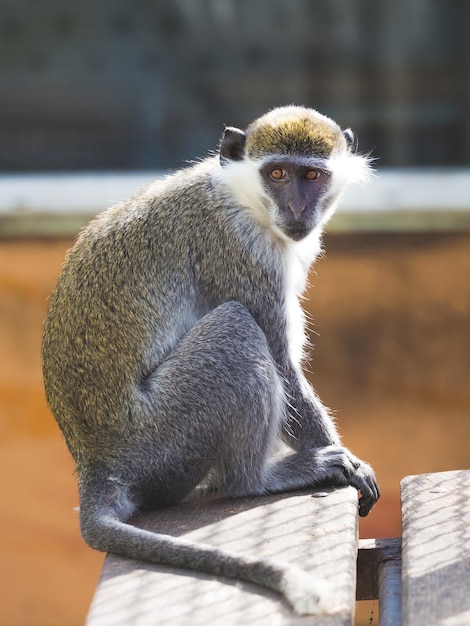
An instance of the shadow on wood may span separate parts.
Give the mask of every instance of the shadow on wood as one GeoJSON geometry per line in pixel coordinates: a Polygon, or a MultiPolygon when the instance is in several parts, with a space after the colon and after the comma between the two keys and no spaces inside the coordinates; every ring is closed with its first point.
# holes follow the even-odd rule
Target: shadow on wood
{"type": "Polygon", "coordinates": [[[257,623],[268,623],[272,626],[292,624],[319,624],[330,626],[351,624],[354,612],[357,542],[357,493],[352,487],[328,492],[324,498],[311,493],[293,493],[257,498],[197,502],[139,515],[134,522],[140,527],[222,547],[226,549],[259,557],[274,557],[300,566],[312,575],[330,581],[339,609],[335,614],[319,617],[296,617],[288,606],[275,594],[258,586],[169,567],[136,562],[108,554],[88,620],[87,626],[107,626],[131,623],[135,626],[157,624],[190,625],[257,623]]]}

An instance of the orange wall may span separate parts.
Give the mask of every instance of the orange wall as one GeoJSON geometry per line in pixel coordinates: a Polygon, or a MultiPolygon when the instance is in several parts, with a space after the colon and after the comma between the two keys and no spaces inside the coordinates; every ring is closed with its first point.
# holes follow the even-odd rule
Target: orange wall
{"type": "MultiPolygon", "coordinates": [[[[315,348],[309,368],[316,388],[325,403],[333,408],[345,444],[375,467],[384,496],[369,517],[361,521],[362,537],[399,536],[399,480],[407,474],[470,467],[470,384],[470,234],[457,235],[331,235],[325,239],[327,258],[319,261],[313,274],[307,307],[313,318],[315,348]]],[[[3,598],[0,622],[10,626],[70,626],[83,624],[104,557],[86,547],[78,533],[76,489],[71,461],[44,400],[41,381],[39,351],[42,320],[69,241],[31,241],[0,241],[0,384],[1,540],[0,583],[3,598]]]]}

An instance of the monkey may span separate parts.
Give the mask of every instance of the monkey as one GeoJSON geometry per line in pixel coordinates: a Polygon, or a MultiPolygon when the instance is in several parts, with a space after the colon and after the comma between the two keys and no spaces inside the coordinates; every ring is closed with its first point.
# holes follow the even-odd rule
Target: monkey
{"type": "Polygon", "coordinates": [[[43,376],[47,400],[75,462],[78,479],[80,528],[84,539],[93,548],[131,558],[253,582],[279,592],[298,614],[320,613],[332,607],[327,584],[280,560],[259,559],[137,528],[131,518],[139,510],[171,506],[190,498],[200,487],[227,498],[265,495],[300,489],[352,486],[359,491],[358,514],[367,515],[381,494],[372,468],[343,447],[333,420],[302,372],[306,341],[305,320],[299,300],[305,288],[308,269],[321,250],[321,233],[348,184],[370,176],[369,159],[356,151],[354,133],[313,109],[292,105],[273,109],[242,130],[226,126],[218,152],[153,182],[128,199],[98,214],[82,232],[67,255],[49,304],[43,331],[42,350],[43,376]],[[280,441],[288,448],[283,456],[276,455],[280,441]]]}

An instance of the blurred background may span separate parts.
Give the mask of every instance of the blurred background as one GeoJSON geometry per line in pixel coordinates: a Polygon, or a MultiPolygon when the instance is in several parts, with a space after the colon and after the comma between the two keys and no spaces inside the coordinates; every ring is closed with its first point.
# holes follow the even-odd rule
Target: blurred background
{"type": "MultiPolygon", "coordinates": [[[[400,536],[399,480],[407,474],[469,468],[470,411],[470,4],[462,0],[289,0],[113,0],[0,0],[0,382],[1,544],[0,586],[3,595],[0,624],[8,626],[83,625],[104,557],[88,549],[79,536],[76,507],[78,503],[72,463],[43,397],[39,353],[42,321],[65,254],[79,228],[96,212],[162,172],[201,157],[216,147],[225,124],[243,127],[272,107],[292,103],[315,107],[358,134],[360,150],[374,155],[378,178],[370,188],[357,189],[326,231],[326,256],[315,265],[306,303],[312,322],[314,350],[307,371],[322,400],[333,409],[345,444],[375,467],[384,496],[369,517],[361,521],[361,537],[400,536]]],[[[376,605],[360,602],[357,623],[379,622],[376,605]]]]}

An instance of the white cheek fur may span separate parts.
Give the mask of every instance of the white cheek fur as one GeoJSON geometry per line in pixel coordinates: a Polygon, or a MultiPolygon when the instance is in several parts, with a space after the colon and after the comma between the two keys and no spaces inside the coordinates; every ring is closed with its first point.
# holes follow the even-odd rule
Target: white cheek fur
{"type": "Polygon", "coordinates": [[[249,212],[252,217],[262,226],[269,227],[271,223],[269,208],[272,204],[272,201],[262,186],[261,177],[259,173],[259,167],[257,163],[248,159],[238,161],[232,161],[219,168],[214,174],[215,179],[229,188],[231,192],[233,199],[249,212]]]}
{"type": "Polygon", "coordinates": [[[370,164],[370,159],[366,156],[343,151],[337,154],[332,155],[327,161],[327,165],[332,173],[332,192],[342,192],[349,184],[356,183],[364,183],[369,181],[373,176],[373,171],[370,164]]]}

